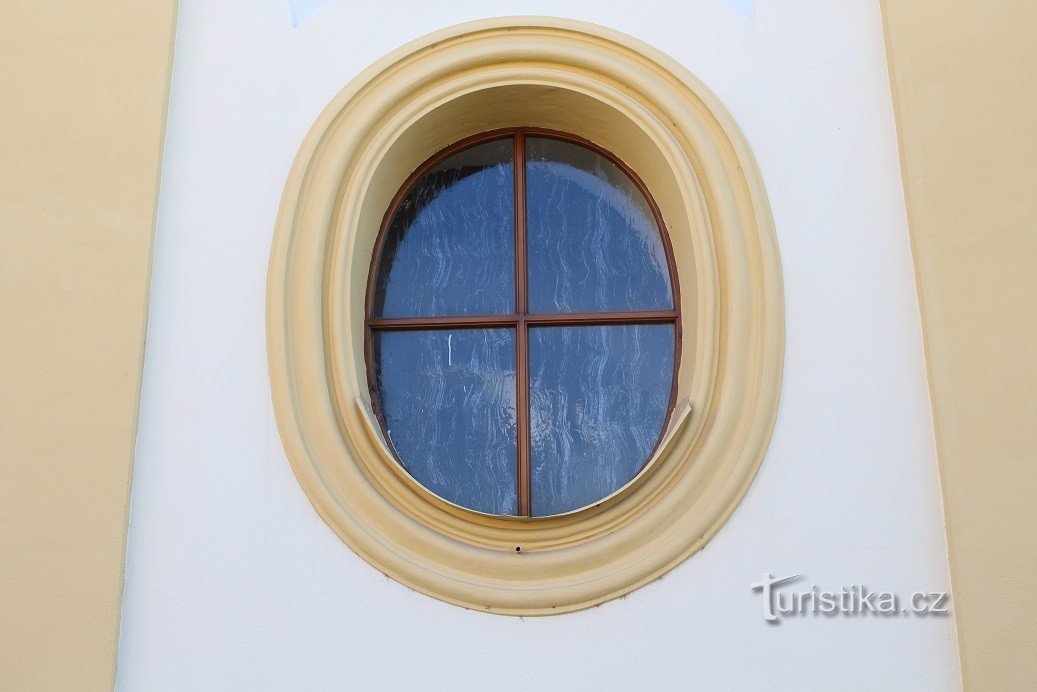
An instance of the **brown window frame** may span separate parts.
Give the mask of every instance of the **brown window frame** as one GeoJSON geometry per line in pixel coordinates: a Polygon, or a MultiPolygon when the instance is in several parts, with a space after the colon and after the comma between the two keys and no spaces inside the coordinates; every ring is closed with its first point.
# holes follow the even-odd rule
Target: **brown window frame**
{"type": "Polygon", "coordinates": [[[657,442],[643,464],[651,460],[667,428],[675,406],[682,339],[679,282],[671,243],[659,208],[647,187],[632,169],[610,152],[588,140],[569,133],[534,127],[517,127],[488,131],[465,138],[439,151],[424,162],[408,177],[387,208],[373,248],[366,295],[364,347],[368,384],[373,409],[387,444],[394,457],[406,468],[390,441],[379,398],[374,367],[373,336],[374,331],[384,331],[511,327],[515,329],[516,358],[517,472],[518,515],[505,515],[532,519],[530,402],[528,338],[530,328],[540,326],[584,326],[674,324],[674,360],[669,402],[657,442]],[[528,288],[525,181],[527,136],[555,139],[579,145],[591,150],[613,163],[634,183],[646,200],[655,219],[665,251],[674,307],[670,310],[607,312],[545,313],[530,314],[528,310],[528,288]],[[515,312],[510,314],[474,316],[468,315],[450,316],[377,318],[372,316],[375,288],[387,234],[399,207],[422,176],[449,156],[479,144],[505,139],[513,139],[515,270],[515,312]]]}

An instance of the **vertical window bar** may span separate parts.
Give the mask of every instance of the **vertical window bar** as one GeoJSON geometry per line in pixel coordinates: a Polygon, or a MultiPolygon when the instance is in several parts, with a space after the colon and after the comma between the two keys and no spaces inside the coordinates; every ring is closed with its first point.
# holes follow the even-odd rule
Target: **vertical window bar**
{"type": "Polygon", "coordinates": [[[526,321],[528,309],[526,218],[525,165],[525,144],[523,130],[517,130],[514,137],[514,178],[515,200],[514,206],[515,222],[515,298],[517,319],[516,328],[516,355],[517,477],[518,515],[528,517],[532,515],[531,498],[531,451],[529,383],[528,328],[526,321]]]}

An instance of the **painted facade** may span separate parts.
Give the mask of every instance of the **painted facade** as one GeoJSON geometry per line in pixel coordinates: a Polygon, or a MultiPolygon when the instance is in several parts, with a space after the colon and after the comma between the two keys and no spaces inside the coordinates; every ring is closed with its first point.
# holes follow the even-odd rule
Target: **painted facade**
{"type": "MultiPolygon", "coordinates": [[[[5,383],[0,446],[0,686],[6,689],[431,687],[660,687],[1025,688],[1037,684],[1030,585],[1037,570],[1032,503],[1033,333],[1035,185],[1033,42],[1037,13],[1028,3],[720,1],[624,3],[534,2],[368,5],[343,2],[106,2],[84,8],[16,2],[2,9],[0,81],[6,86],[0,268],[0,379],[5,383]],[[320,399],[280,397],[277,336],[302,354],[301,327],[278,332],[276,296],[289,296],[317,329],[311,353],[322,354],[321,323],[350,336],[348,312],[322,314],[314,267],[278,282],[278,247],[287,232],[348,228],[348,217],[321,216],[317,200],[324,184],[330,209],[356,209],[359,244],[373,214],[421,159],[477,128],[516,125],[584,129],[644,178],[673,233],[682,289],[696,285],[694,370],[682,371],[686,403],[662,456],[692,460],[684,496],[656,474],[573,530],[558,522],[504,557],[515,528],[491,523],[476,531],[455,511],[423,504],[377,462],[360,473],[392,498],[380,514],[359,494],[336,506],[333,476],[308,477],[285,414],[317,410],[320,399]],[[351,85],[367,83],[388,55],[409,56],[431,33],[446,105],[466,59],[474,73],[499,60],[499,98],[467,98],[424,131],[363,112],[345,109],[351,85]],[[895,594],[950,593],[948,614],[814,614],[809,603],[773,622],[766,617],[770,579],[803,574],[781,593],[895,594]],[[773,421],[743,467],[734,451],[692,454],[712,396],[736,390],[742,419],[773,421]],[[360,167],[376,133],[388,152],[369,185],[335,196],[350,146],[360,167]],[[625,541],[617,509],[638,493],[656,498],[637,512],[670,516],[625,541]],[[741,350],[713,387],[697,387],[713,342],[741,350]],[[696,509],[714,482],[745,472],[711,518],[696,509]],[[509,27],[485,36],[485,59],[453,40],[473,27],[509,27]],[[384,519],[400,509],[424,515],[407,539],[384,519]],[[372,556],[357,526],[411,566],[372,556]],[[774,391],[754,388],[753,371],[777,363],[774,391]],[[668,65],[674,88],[653,90],[651,64],[668,65]],[[775,307],[784,331],[746,319],[775,307]],[[752,238],[774,238],[776,253],[752,254],[752,238]],[[320,138],[338,119],[370,123],[320,138]],[[308,147],[328,165],[307,177],[308,147]],[[706,321],[709,305],[733,305],[728,316],[706,321]],[[628,109],[629,126],[593,103],[628,109]],[[702,274],[718,275],[716,304],[702,274]],[[460,565],[486,559],[463,580],[460,565]],[[729,268],[746,246],[745,271],[729,268]],[[610,527],[599,544],[588,526],[610,527]],[[766,283],[770,261],[781,281],[766,283]]],[[[365,105],[403,114],[421,65],[414,61],[365,105]]],[[[344,425],[377,454],[379,428],[366,417],[360,378],[344,425]]],[[[346,263],[339,278],[345,302],[362,295],[367,273],[346,263]]]]}

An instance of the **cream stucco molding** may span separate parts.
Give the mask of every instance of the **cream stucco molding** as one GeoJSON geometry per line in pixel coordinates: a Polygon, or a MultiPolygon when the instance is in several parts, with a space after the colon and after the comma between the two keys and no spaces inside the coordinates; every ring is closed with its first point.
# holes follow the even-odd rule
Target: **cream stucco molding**
{"type": "Polygon", "coordinates": [[[421,38],[379,61],[346,86],[319,117],[303,143],[287,182],[277,223],[269,273],[267,331],[273,398],[282,439],[298,480],[322,518],[355,551],[382,572],[415,589],[451,603],[503,614],[534,615],[573,611],[617,597],[655,579],[701,548],[718,530],[746,492],[764,454],[776,416],[784,344],[782,292],[778,254],[764,188],[747,143],[718,100],[682,66],[647,45],[598,26],[556,19],[506,18],[464,24],[421,38]],[[587,509],[555,517],[528,519],[484,516],[446,503],[420,487],[392,460],[363,407],[367,392],[363,346],[364,293],[375,234],[391,197],[417,164],[444,146],[476,132],[519,124],[571,131],[600,144],[627,162],[651,189],[667,223],[677,262],[684,324],[677,400],[691,402],[678,412],[656,459],[624,490],[587,509]]]}

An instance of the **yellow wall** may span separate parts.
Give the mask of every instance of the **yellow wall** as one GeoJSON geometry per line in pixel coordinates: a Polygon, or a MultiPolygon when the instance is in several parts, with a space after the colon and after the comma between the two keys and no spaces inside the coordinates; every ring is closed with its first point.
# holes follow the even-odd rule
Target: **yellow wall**
{"type": "Polygon", "coordinates": [[[0,689],[104,689],[113,683],[123,572],[126,517],[139,395],[150,262],[175,14],[175,0],[105,0],[101,2],[3,0],[0,4],[0,248],[0,588],[0,689]]]}
{"type": "Polygon", "coordinates": [[[1026,0],[884,0],[886,35],[924,328],[944,497],[956,613],[965,684],[974,688],[1037,686],[1037,597],[1037,501],[1037,191],[1037,2],[1026,0]]]}

